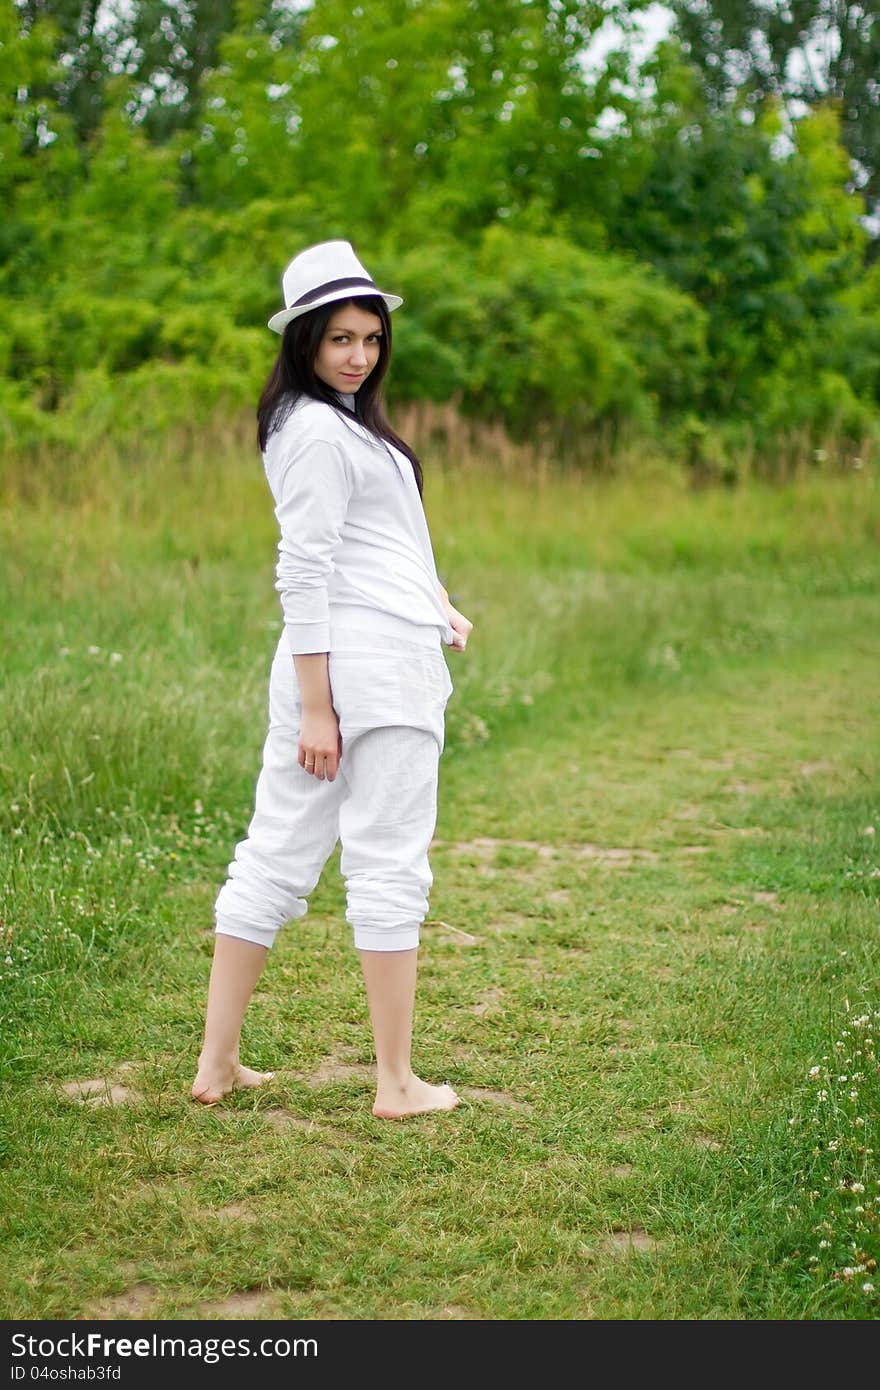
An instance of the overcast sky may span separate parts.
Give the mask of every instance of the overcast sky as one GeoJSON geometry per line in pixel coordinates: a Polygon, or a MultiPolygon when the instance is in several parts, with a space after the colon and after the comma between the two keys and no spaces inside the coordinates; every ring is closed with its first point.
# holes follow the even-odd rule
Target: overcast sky
{"type": "MultiPolygon", "coordinates": [[[[665,37],[673,22],[672,12],[662,4],[653,3],[634,20],[640,31],[639,37],[630,40],[632,56],[636,63],[643,61],[661,39],[665,37]]],[[[591,74],[600,71],[606,54],[612,49],[620,45],[623,35],[622,29],[610,20],[606,20],[594,36],[582,60],[585,72],[591,74]]]]}

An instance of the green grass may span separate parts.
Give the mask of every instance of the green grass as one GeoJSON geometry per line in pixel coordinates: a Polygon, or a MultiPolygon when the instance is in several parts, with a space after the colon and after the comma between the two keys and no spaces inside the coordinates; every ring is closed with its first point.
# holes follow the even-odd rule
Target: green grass
{"type": "Polygon", "coordinates": [[[476,468],[428,473],[427,499],[440,571],[476,628],[467,654],[448,657],[454,680],[417,1009],[415,1062],[423,1075],[455,1083],[467,1101],[456,1113],[391,1126],[371,1118],[371,1035],[336,862],[329,865],[306,918],[282,932],[246,1018],[244,1060],[278,1073],[272,1085],[207,1111],[188,1101],[212,947],[211,904],[249,812],[263,734],[268,667],[278,630],[272,509],[257,464],[193,452],[181,466],[170,456],[68,478],[53,502],[44,486],[0,514],[0,591],[5,627],[0,755],[3,1094],[1,1315],[6,1318],[875,1319],[878,1185],[880,891],[877,676],[880,653],[880,499],[871,475],[803,481],[792,489],[691,493],[671,481],[493,477],[476,468]],[[75,1098],[62,1088],[86,1079],[121,1086],[113,1105],[75,1098]]]}

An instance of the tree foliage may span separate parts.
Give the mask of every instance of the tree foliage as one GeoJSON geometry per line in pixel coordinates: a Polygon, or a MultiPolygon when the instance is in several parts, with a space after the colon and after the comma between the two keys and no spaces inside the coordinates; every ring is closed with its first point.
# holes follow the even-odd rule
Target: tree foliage
{"type": "Polygon", "coordinates": [[[687,53],[700,72],[706,93],[716,110],[745,95],[753,105],[772,97],[799,110],[803,104],[832,103],[840,113],[842,140],[857,166],[856,176],[873,208],[880,204],[880,15],[875,6],[854,0],[704,0],[670,0],[687,53]]]}
{"type": "Polygon", "coordinates": [[[10,440],[60,437],[125,420],[155,424],[253,403],[277,345],[263,324],[278,305],[282,265],[303,245],[336,236],[351,239],[376,276],[405,295],[390,386],[396,400],[454,400],[471,417],[502,420],[518,438],[539,430],[572,453],[595,430],[692,431],[696,419],[773,436],[795,423],[817,442],[834,429],[856,444],[880,427],[880,304],[862,193],[854,186],[840,103],[815,100],[791,123],[777,94],[741,84],[721,103],[690,47],[674,34],[634,73],[631,40],[642,5],[613,0],[314,0],[310,6],[276,0],[145,0],[95,5],[62,0],[0,0],[0,70],[4,78],[0,173],[7,213],[0,239],[0,287],[7,309],[0,335],[3,420],[10,440]],[[584,52],[608,18],[622,35],[597,73],[587,76],[584,52]]]}

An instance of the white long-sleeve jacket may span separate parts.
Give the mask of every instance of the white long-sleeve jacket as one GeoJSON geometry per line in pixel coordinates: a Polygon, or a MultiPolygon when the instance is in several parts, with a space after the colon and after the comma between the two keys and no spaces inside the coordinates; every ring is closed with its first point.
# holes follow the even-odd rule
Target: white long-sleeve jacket
{"type": "Polygon", "coordinates": [[[424,642],[439,631],[441,640],[450,645],[453,635],[441,602],[436,568],[426,519],[410,461],[397,448],[376,439],[359,423],[343,417],[324,402],[301,397],[283,425],[270,436],[263,459],[280,529],[276,580],[291,654],[331,651],[333,626],[375,635],[411,636],[424,642]]]}

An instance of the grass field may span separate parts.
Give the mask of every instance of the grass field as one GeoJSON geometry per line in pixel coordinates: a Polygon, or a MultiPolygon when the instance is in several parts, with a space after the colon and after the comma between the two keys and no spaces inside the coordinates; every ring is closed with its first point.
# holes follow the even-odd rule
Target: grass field
{"type": "Polygon", "coordinates": [[[691,492],[672,481],[492,476],[491,466],[428,471],[426,498],[442,578],[476,627],[467,654],[448,656],[454,680],[417,1009],[416,1067],[466,1097],[459,1111],[395,1125],[371,1117],[371,1035],[336,862],[330,863],[306,918],[282,932],[246,1019],[243,1061],[277,1071],[274,1083],[208,1111],[188,1101],[212,948],[211,903],[248,817],[263,734],[268,667],[280,624],[273,578],[275,523],[258,463],[242,451],[194,452],[56,477],[56,500],[34,480],[0,518],[0,600],[3,612],[2,831],[2,1318],[639,1319],[876,1319],[880,1286],[880,1069],[874,1052],[880,1021],[880,720],[880,494],[869,471],[843,479],[805,479],[789,488],[691,492]]]}

